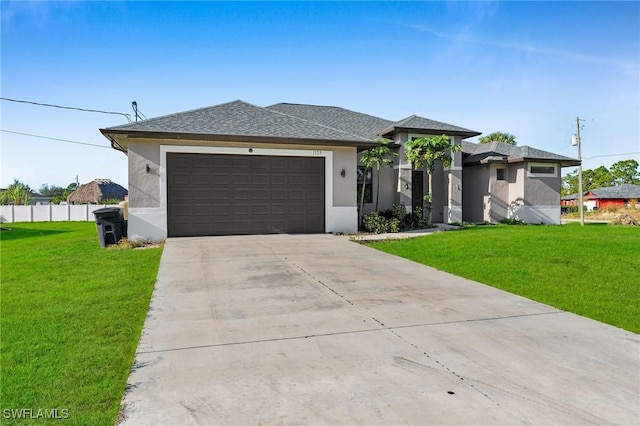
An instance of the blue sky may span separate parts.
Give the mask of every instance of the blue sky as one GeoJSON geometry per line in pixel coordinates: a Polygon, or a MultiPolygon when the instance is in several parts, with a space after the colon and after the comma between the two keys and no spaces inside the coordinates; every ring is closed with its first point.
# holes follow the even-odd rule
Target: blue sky
{"type": "MultiPolygon", "coordinates": [[[[91,109],[130,113],[133,99],[147,118],[241,99],[260,106],[283,102],[339,106],[396,121],[414,114],[483,132],[503,131],[515,134],[519,143],[574,157],[578,150],[570,145],[577,115],[585,120],[582,133],[584,168],[593,168],[629,158],[640,158],[640,2],[290,2],[278,3],[256,2],[2,2],[1,79],[2,97],[91,109]]],[[[78,176],[81,184],[96,178],[108,178],[127,186],[127,156],[114,150],[0,132],[2,169],[0,185],[4,187],[16,178],[36,189],[43,183],[66,186],[78,176]]],[[[1,129],[109,147],[97,129],[125,123],[126,117],[41,107],[1,101],[1,129]]]]}

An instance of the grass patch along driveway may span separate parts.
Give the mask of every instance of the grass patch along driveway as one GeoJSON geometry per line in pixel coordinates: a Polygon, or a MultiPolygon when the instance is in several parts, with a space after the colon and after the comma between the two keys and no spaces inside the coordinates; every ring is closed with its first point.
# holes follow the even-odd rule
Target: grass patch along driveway
{"type": "Polygon", "coordinates": [[[425,264],[435,268],[498,288],[571,312],[619,327],[640,334],[640,287],[637,282],[640,271],[640,230],[636,227],[629,227],[593,224],[582,227],[576,224],[561,226],[481,226],[453,232],[444,232],[408,240],[375,242],[370,244],[374,248],[425,264]]]}
{"type": "Polygon", "coordinates": [[[139,250],[106,250],[99,247],[95,224],[79,222],[55,222],[51,223],[11,223],[12,231],[1,231],[1,301],[1,394],[0,421],[9,425],[20,416],[27,416],[26,423],[47,421],[43,417],[59,417],[50,422],[72,424],[114,424],[128,377],[156,278],[162,249],[158,248],[139,250]]]}

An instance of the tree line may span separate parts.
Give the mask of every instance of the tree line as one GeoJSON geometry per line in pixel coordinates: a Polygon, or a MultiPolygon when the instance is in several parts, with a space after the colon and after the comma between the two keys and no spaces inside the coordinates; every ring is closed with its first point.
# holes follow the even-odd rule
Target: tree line
{"type": "MultiPolygon", "coordinates": [[[[640,173],[638,161],[631,159],[616,162],[608,169],[604,165],[592,170],[591,169],[583,170],[583,191],[585,192],[597,188],[615,186],[623,184],[633,184],[640,185],[640,173]]],[[[576,170],[562,177],[562,196],[570,195],[578,193],[578,171],[576,170]]]]}
{"type": "MultiPolygon", "coordinates": [[[[28,205],[36,194],[28,185],[16,179],[8,187],[0,193],[0,204],[5,205],[9,204],[18,205],[28,205]]],[[[68,195],[79,187],[76,182],[72,182],[65,188],[56,185],[42,184],[36,192],[42,196],[51,197],[51,204],[59,204],[67,199],[68,195]]]]}

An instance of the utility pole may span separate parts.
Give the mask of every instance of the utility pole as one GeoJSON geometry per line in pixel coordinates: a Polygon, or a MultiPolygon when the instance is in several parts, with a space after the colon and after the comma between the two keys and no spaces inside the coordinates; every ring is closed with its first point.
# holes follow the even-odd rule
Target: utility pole
{"type": "Polygon", "coordinates": [[[576,117],[576,134],[572,141],[572,145],[577,145],[578,153],[578,158],[579,163],[578,168],[578,206],[580,218],[580,222],[581,226],[584,226],[584,217],[583,194],[582,165],[581,150],[581,139],[580,132],[581,128],[580,121],[579,117],[576,117]]]}
{"type": "Polygon", "coordinates": [[[138,114],[137,102],[136,101],[132,101],[132,108],[134,112],[135,116],[135,121],[138,122],[139,115],[138,114]]]}

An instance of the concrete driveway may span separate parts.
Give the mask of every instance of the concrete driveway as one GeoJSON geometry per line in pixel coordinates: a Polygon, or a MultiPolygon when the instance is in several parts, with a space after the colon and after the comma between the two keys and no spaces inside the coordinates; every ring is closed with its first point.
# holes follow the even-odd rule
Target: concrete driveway
{"type": "Polygon", "coordinates": [[[341,237],[326,235],[273,235],[169,239],[164,250],[156,287],[124,401],[124,425],[307,424],[492,424],[638,424],[640,420],[640,336],[365,247],[341,237]]]}

